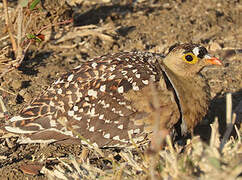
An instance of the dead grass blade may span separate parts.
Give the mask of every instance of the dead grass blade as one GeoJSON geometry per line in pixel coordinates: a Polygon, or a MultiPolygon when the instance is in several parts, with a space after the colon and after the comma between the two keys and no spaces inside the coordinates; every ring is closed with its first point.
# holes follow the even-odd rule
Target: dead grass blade
{"type": "Polygon", "coordinates": [[[228,140],[233,128],[236,118],[236,114],[232,113],[232,95],[231,93],[227,93],[226,96],[226,125],[227,125],[225,134],[224,135],[220,145],[220,149],[221,153],[225,144],[228,140]]]}
{"type": "Polygon", "coordinates": [[[97,37],[104,41],[108,41],[113,42],[114,40],[112,36],[108,34],[116,34],[113,27],[106,26],[100,27],[99,27],[95,25],[85,25],[87,26],[77,27],[74,30],[74,31],[67,32],[64,36],[61,34],[57,34],[56,37],[56,39],[59,35],[60,37],[56,42],[57,44],[68,40],[73,39],[77,37],[92,36],[97,37]]]}

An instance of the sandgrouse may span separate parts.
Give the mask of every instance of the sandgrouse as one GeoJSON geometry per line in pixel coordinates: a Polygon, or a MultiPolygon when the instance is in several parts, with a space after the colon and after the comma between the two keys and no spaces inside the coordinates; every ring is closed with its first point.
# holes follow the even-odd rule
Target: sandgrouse
{"type": "Polygon", "coordinates": [[[9,132],[20,134],[19,143],[48,143],[55,142],[73,144],[87,144],[84,138],[95,146],[102,147],[127,147],[132,144],[131,140],[138,144],[149,141],[152,135],[153,127],[156,116],[152,103],[154,88],[157,95],[156,99],[160,106],[159,130],[166,129],[170,132],[178,122],[182,122],[180,126],[183,134],[191,132],[196,125],[200,122],[207,111],[209,103],[209,92],[207,84],[203,78],[199,73],[203,67],[213,64],[222,65],[219,59],[210,56],[204,47],[196,44],[184,44],[171,47],[166,57],[160,54],[145,52],[124,52],[103,56],[89,60],[74,69],[52,84],[48,89],[35,99],[16,116],[11,118],[9,123],[4,128],[9,132]]]}

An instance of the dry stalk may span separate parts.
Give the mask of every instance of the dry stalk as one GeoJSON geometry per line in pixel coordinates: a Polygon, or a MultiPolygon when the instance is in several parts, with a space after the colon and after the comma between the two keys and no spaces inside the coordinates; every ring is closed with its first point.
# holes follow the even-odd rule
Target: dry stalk
{"type": "Polygon", "coordinates": [[[226,131],[221,142],[220,147],[220,151],[222,152],[224,146],[228,140],[233,128],[236,118],[236,114],[234,112],[232,115],[232,95],[231,93],[227,93],[226,96],[226,131]]]}
{"type": "Polygon", "coordinates": [[[218,143],[217,141],[218,139],[219,134],[218,129],[218,117],[215,117],[215,119],[213,123],[214,124],[210,124],[212,132],[211,130],[210,145],[211,149],[213,147],[217,147],[218,143]]]}
{"type": "Polygon", "coordinates": [[[17,56],[16,60],[17,59],[21,58],[22,54],[21,39],[22,41],[22,30],[23,14],[23,7],[19,5],[18,6],[17,10],[18,9],[17,25],[17,51],[16,58],[17,56]]]}
{"type": "MultiPolygon", "coordinates": [[[[155,171],[157,164],[159,156],[158,152],[159,152],[165,139],[164,139],[165,137],[163,133],[166,133],[164,132],[159,132],[161,131],[160,126],[161,128],[160,119],[161,121],[160,116],[161,112],[160,111],[160,103],[158,100],[158,93],[155,87],[154,83],[151,84],[152,98],[152,103],[154,108],[155,116],[155,121],[153,127],[153,132],[151,140],[151,150],[155,152],[153,155],[153,153],[149,154],[152,156],[149,159],[149,163],[150,165],[149,170],[150,176],[152,180],[156,180],[156,173],[155,171]]],[[[164,129],[161,129],[165,131],[166,130],[162,127],[164,129]]]]}
{"type": "MultiPolygon", "coordinates": [[[[26,48],[25,51],[22,51],[22,49],[21,45],[23,33],[22,32],[23,24],[22,26],[23,18],[23,9],[21,5],[18,5],[17,9],[16,11],[18,12],[17,23],[17,44],[15,39],[16,38],[14,38],[12,26],[9,21],[9,17],[7,9],[7,2],[8,1],[4,0],[4,8],[6,25],[8,29],[8,32],[12,46],[15,56],[15,60],[11,62],[5,70],[3,70],[0,76],[0,78],[4,76],[7,73],[13,70],[17,67],[18,67],[24,58],[24,57],[27,50],[26,48]]],[[[27,49],[29,46],[28,44],[27,49]]]]}
{"type": "Polygon", "coordinates": [[[10,22],[9,21],[8,7],[7,0],[3,0],[4,12],[5,17],[5,21],[9,35],[12,45],[14,53],[15,53],[16,56],[17,54],[17,45],[12,32],[12,26],[10,22]]]}
{"type": "Polygon", "coordinates": [[[70,20],[67,20],[60,22],[52,24],[45,26],[39,30],[36,34],[39,34],[46,29],[51,27],[60,25],[72,23],[73,21],[73,19],[68,19],[70,20]]]}
{"type": "Polygon", "coordinates": [[[7,113],[7,110],[2,99],[2,96],[0,96],[0,105],[4,114],[7,113]]]}

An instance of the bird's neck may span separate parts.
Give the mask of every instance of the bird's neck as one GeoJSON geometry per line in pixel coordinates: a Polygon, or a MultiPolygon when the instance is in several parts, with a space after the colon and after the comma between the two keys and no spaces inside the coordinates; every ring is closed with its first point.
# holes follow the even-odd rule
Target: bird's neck
{"type": "Polygon", "coordinates": [[[165,68],[165,72],[168,78],[174,89],[179,102],[182,118],[182,134],[186,134],[187,131],[191,132],[196,125],[198,124],[206,114],[208,107],[209,96],[208,91],[208,86],[204,79],[199,75],[197,74],[193,77],[186,77],[186,78],[178,76],[167,68],[165,68]]]}

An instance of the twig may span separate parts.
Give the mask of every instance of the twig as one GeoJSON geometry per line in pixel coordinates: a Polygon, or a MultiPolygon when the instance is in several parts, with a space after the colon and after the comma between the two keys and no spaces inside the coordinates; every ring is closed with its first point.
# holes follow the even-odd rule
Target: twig
{"type": "Polygon", "coordinates": [[[11,92],[4,89],[0,86],[0,91],[2,91],[6,93],[10,94],[14,96],[18,96],[17,95],[11,92]]]}
{"type": "Polygon", "coordinates": [[[156,88],[154,83],[152,83],[151,86],[151,91],[153,96],[152,97],[152,103],[154,110],[155,114],[155,118],[153,128],[153,132],[151,140],[151,149],[157,153],[161,148],[166,138],[166,136],[168,133],[168,132],[165,126],[161,121],[161,116],[160,118],[161,112],[160,107],[161,109],[161,107],[158,96],[159,96],[156,88]]]}
{"type": "Polygon", "coordinates": [[[0,96],[0,105],[3,111],[4,117],[5,115],[5,120],[8,120],[9,119],[8,112],[6,108],[2,99],[2,96],[0,96]]]}
{"type": "Polygon", "coordinates": [[[210,124],[211,130],[210,145],[211,149],[213,147],[218,147],[218,143],[217,143],[219,131],[218,133],[218,117],[215,117],[215,119],[213,123],[214,124],[210,124]]]}
{"type": "Polygon", "coordinates": [[[73,21],[73,19],[68,19],[70,20],[67,20],[53,24],[52,24],[45,26],[39,30],[36,34],[39,34],[44,30],[51,27],[64,24],[72,23],[73,21]]]}
{"type": "Polygon", "coordinates": [[[21,59],[23,51],[22,53],[22,50],[21,44],[22,36],[22,30],[23,14],[23,8],[20,4],[18,7],[18,11],[17,24],[17,52],[16,57],[17,61],[19,59],[21,59]]]}
{"type": "Polygon", "coordinates": [[[239,130],[237,126],[235,124],[235,130],[238,138],[238,142],[241,143],[241,138],[239,130]]]}
{"type": "Polygon", "coordinates": [[[5,21],[9,35],[12,45],[14,53],[15,53],[16,56],[17,54],[17,46],[16,42],[12,33],[12,27],[9,21],[9,17],[8,10],[7,0],[3,0],[4,12],[5,17],[5,21]]]}
{"type": "Polygon", "coordinates": [[[234,112],[232,116],[232,97],[231,93],[227,93],[226,96],[226,122],[227,126],[226,131],[221,142],[220,146],[220,150],[221,152],[224,146],[227,141],[228,140],[233,128],[233,126],[235,122],[236,118],[236,114],[234,112]]]}
{"type": "Polygon", "coordinates": [[[19,66],[22,62],[28,49],[32,42],[31,40],[26,47],[21,55],[21,58],[20,56],[16,64],[12,65],[16,68],[19,67],[19,66]]]}
{"type": "Polygon", "coordinates": [[[0,41],[2,41],[10,37],[8,36],[10,35],[7,35],[5,36],[1,38],[0,37],[0,41]]]}
{"type": "MultiPolygon", "coordinates": [[[[155,85],[151,80],[151,91],[153,96],[152,97],[152,103],[154,110],[155,114],[155,118],[153,126],[153,132],[151,140],[151,150],[155,152],[155,154],[152,154],[151,158],[149,159],[150,161],[150,165],[149,170],[151,178],[151,180],[155,180],[156,178],[155,173],[155,169],[157,165],[158,155],[158,153],[161,147],[164,140],[165,135],[160,136],[160,126],[161,128],[160,119],[160,104],[158,99],[158,93],[155,87],[155,85]]],[[[164,129],[163,126],[162,128],[164,129]]]]}

